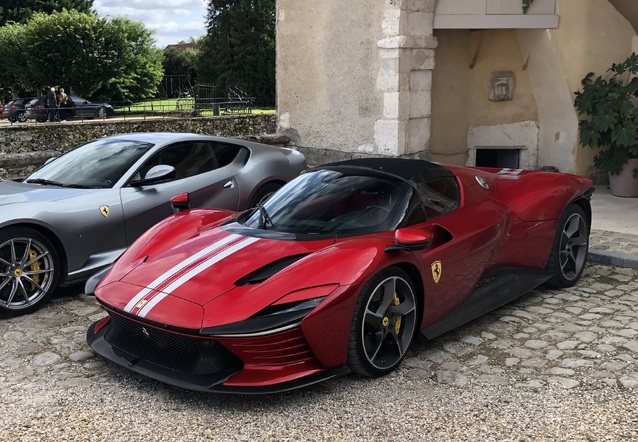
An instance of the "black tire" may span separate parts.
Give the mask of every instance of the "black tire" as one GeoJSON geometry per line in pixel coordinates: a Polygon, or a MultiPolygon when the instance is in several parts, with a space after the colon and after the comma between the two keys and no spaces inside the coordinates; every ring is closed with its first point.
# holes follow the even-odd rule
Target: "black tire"
{"type": "Polygon", "coordinates": [[[106,116],[106,109],[104,108],[99,108],[97,112],[97,117],[100,118],[105,118],[106,116]]]}
{"type": "Polygon", "coordinates": [[[279,189],[283,186],[277,183],[267,183],[258,189],[251,198],[249,206],[250,208],[258,206],[256,204],[262,204],[269,198],[279,189]]]}
{"type": "Polygon", "coordinates": [[[363,286],[356,303],[350,334],[347,361],[351,369],[358,374],[374,377],[386,375],[395,369],[405,357],[417,329],[419,302],[412,282],[407,274],[397,267],[388,267],[375,275],[363,286]]]}
{"type": "Polygon", "coordinates": [[[33,312],[45,304],[52,294],[57,286],[60,274],[58,254],[50,240],[38,231],[24,227],[11,227],[0,231],[0,314],[7,316],[18,316],[33,312]]]}
{"type": "Polygon", "coordinates": [[[580,278],[586,263],[589,241],[589,223],[586,215],[582,208],[572,203],[564,210],[558,222],[554,240],[547,268],[553,275],[547,283],[550,287],[564,288],[573,286],[580,278]]]}
{"type": "Polygon", "coordinates": [[[22,122],[26,122],[27,120],[26,113],[24,112],[19,112],[16,117],[17,121],[22,122]]]}

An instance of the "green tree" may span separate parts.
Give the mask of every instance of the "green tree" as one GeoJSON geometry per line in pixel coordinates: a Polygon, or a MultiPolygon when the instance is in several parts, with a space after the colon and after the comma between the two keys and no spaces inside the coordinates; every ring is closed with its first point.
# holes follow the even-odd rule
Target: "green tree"
{"type": "MultiPolygon", "coordinates": [[[[197,80],[197,70],[196,66],[199,49],[187,48],[188,49],[166,48],[163,52],[163,66],[165,78],[170,77],[176,77],[172,83],[175,88],[188,87],[192,85],[197,80]]],[[[167,90],[169,93],[173,91],[167,90]]]]}
{"type": "Polygon", "coordinates": [[[110,78],[102,84],[94,94],[95,98],[119,101],[127,101],[150,98],[156,95],[158,86],[163,76],[162,57],[162,51],[155,47],[155,41],[152,37],[152,32],[147,29],[142,22],[137,22],[124,17],[116,17],[110,23],[107,45],[110,52],[114,55],[109,64],[112,68],[110,78]]]}
{"type": "Polygon", "coordinates": [[[23,25],[15,24],[11,24],[0,27],[0,72],[3,72],[0,76],[0,97],[7,98],[18,95],[20,92],[30,89],[26,79],[25,64],[21,55],[25,50],[23,36],[23,25]]]}
{"type": "Polygon", "coordinates": [[[19,23],[23,23],[29,20],[34,13],[41,12],[48,14],[65,9],[70,10],[75,10],[86,13],[90,12],[93,5],[93,0],[0,0],[0,27],[11,21],[19,23]]]}
{"type": "Polygon", "coordinates": [[[173,48],[168,48],[163,51],[163,66],[165,75],[182,75],[190,78],[196,76],[196,59],[198,54],[198,50],[189,48],[184,50],[173,48]]]}
{"type": "Polygon", "coordinates": [[[63,86],[77,94],[90,98],[99,98],[121,101],[137,98],[147,98],[154,95],[162,75],[161,51],[155,47],[151,32],[141,23],[125,18],[108,19],[100,17],[93,13],[89,14],[66,10],[52,14],[36,13],[25,25],[17,25],[20,42],[19,52],[12,60],[22,60],[22,73],[18,78],[20,84],[32,90],[37,90],[56,85],[63,86]]]}
{"type": "Polygon", "coordinates": [[[215,84],[219,95],[224,95],[226,87],[239,87],[249,95],[256,98],[256,103],[260,105],[274,105],[275,99],[275,0],[209,0],[207,21],[207,34],[203,39],[197,63],[199,78],[215,84]]]}

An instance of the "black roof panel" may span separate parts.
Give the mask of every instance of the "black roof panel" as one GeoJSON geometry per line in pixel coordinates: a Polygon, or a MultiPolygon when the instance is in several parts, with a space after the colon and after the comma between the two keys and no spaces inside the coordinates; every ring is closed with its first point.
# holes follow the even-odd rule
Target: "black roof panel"
{"type": "Polygon", "coordinates": [[[439,164],[423,160],[415,159],[389,158],[383,157],[377,157],[373,158],[363,158],[325,164],[318,168],[324,168],[340,170],[352,170],[352,174],[355,170],[368,169],[396,176],[406,181],[421,182],[426,182],[434,178],[445,176],[454,176],[454,174],[447,168],[439,164]]]}

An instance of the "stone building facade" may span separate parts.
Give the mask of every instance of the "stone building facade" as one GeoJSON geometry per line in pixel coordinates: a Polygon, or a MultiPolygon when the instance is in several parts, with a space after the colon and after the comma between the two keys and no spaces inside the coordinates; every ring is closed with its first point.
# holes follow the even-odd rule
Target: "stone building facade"
{"type": "Polygon", "coordinates": [[[349,157],[378,155],[416,157],[457,164],[536,168],[546,166],[584,175],[591,173],[593,151],[578,147],[578,116],[573,108],[574,92],[579,89],[581,79],[589,72],[604,73],[612,63],[624,60],[638,45],[634,25],[638,20],[638,6],[634,0],[535,0],[526,15],[522,11],[522,0],[353,0],[349,1],[319,0],[312,2],[277,0],[277,75],[279,132],[290,136],[294,144],[317,162],[349,157]]]}

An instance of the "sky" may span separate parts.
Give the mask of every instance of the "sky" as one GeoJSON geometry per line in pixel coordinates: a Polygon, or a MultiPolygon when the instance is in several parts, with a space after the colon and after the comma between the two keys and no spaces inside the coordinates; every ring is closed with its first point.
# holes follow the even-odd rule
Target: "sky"
{"type": "Polygon", "coordinates": [[[190,37],[195,38],[205,34],[205,24],[207,0],[94,0],[93,8],[100,16],[107,17],[126,16],[133,20],[143,22],[147,28],[155,31],[153,35],[157,42],[157,47],[162,48],[170,44],[174,44],[180,41],[188,41],[190,37]]]}

